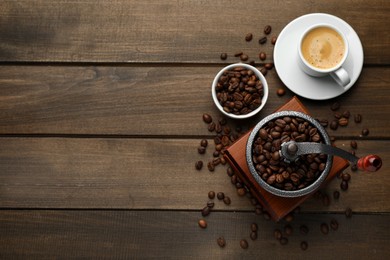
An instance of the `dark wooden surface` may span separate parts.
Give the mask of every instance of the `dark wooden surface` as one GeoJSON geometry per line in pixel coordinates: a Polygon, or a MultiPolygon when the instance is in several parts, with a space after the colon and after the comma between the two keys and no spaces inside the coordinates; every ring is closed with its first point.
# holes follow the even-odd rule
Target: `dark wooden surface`
{"type": "MultiPolygon", "coordinates": [[[[0,3],[0,259],[107,258],[187,258],[238,259],[242,258],[373,259],[390,259],[389,236],[390,206],[389,198],[390,124],[390,58],[388,16],[390,9],[390,1],[170,1],[59,1],[4,1],[0,3]],[[213,136],[201,119],[205,111],[217,119],[220,115],[211,100],[210,86],[214,76],[223,66],[238,61],[232,54],[242,50],[261,67],[258,54],[261,49],[267,53],[267,62],[272,62],[273,45],[260,46],[257,42],[265,25],[270,24],[273,28],[271,36],[278,34],[288,22],[301,15],[314,12],[331,13],[348,22],[358,33],[364,48],[364,68],[356,84],[346,93],[334,99],[320,102],[300,99],[315,118],[332,119],[331,103],[337,101],[342,104],[340,111],[349,110],[363,115],[363,121],[328,133],[337,138],[336,145],[347,150],[352,139],[358,142],[357,155],[372,153],[380,154],[384,162],[382,170],[376,174],[353,173],[349,189],[327,207],[314,198],[305,202],[291,224],[295,230],[284,247],[273,238],[273,229],[284,227],[285,222],[273,223],[256,214],[248,198],[238,196],[226,173],[227,166],[219,166],[212,174],[205,168],[199,172],[194,169],[194,162],[200,159],[206,162],[213,156],[211,147],[204,156],[197,153],[198,142],[205,137],[211,144],[213,136]],[[209,224],[207,229],[199,229],[197,222],[201,217],[200,209],[206,205],[208,190],[224,191],[233,200],[229,207],[217,201],[214,211],[206,218],[209,224]],[[320,231],[320,223],[329,223],[333,217],[339,221],[339,229],[324,236],[320,231]],[[253,221],[259,225],[258,240],[249,240],[250,226],[253,221]],[[215,242],[220,235],[226,237],[227,245],[222,250],[215,242]],[[305,236],[298,232],[300,224],[306,224],[311,231],[305,236]],[[244,238],[249,241],[249,249],[240,249],[239,241],[244,238]],[[358,137],[362,128],[370,128],[369,137],[358,137]],[[244,37],[250,31],[256,36],[252,42],[245,42],[244,37]],[[355,214],[348,220],[343,214],[348,206],[355,214]],[[299,244],[304,240],[309,243],[308,251],[301,251],[299,244]],[[219,59],[220,52],[227,52],[230,56],[225,62],[219,59]]],[[[240,125],[247,129],[295,95],[288,90],[283,98],[276,95],[276,89],[283,86],[274,69],[266,75],[270,89],[269,101],[263,111],[252,120],[228,122],[234,127],[240,125]]],[[[340,188],[340,180],[334,179],[325,190],[329,195],[340,188]]]]}

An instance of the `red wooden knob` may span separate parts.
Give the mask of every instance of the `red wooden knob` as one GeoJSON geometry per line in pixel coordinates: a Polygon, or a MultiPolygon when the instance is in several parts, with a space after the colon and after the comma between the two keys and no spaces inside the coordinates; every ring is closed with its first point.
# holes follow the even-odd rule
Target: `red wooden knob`
{"type": "Polygon", "coordinates": [[[375,155],[368,155],[364,157],[363,157],[358,160],[357,165],[358,169],[371,172],[374,172],[380,169],[382,165],[382,160],[379,156],[375,155]]]}

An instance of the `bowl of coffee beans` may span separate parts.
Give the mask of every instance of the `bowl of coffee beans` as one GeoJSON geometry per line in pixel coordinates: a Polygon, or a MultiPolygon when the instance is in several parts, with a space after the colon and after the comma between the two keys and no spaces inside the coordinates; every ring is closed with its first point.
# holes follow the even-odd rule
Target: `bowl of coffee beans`
{"type": "Polygon", "coordinates": [[[270,115],[261,120],[252,130],[247,142],[246,151],[246,160],[251,174],[261,187],[272,194],[283,197],[297,197],[305,195],[315,191],[322,183],[328,175],[332,166],[333,157],[324,153],[319,153],[307,151],[298,151],[298,149],[304,150],[307,146],[316,148],[316,144],[322,149],[331,145],[330,139],[324,128],[313,118],[303,113],[292,111],[282,111],[270,115]],[[299,156],[292,156],[299,153],[299,156]]]}
{"type": "Polygon", "coordinates": [[[235,63],[227,66],[221,69],[214,79],[212,86],[212,95],[214,102],[219,110],[225,115],[234,119],[243,119],[248,118],[258,113],[264,106],[268,97],[268,85],[262,73],[254,67],[250,65],[242,63],[235,63]]]}

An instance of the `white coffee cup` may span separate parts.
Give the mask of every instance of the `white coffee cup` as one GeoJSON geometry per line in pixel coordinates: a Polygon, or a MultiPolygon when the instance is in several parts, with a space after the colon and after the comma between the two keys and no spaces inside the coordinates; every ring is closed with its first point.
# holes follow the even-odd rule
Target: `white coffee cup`
{"type": "Polygon", "coordinates": [[[302,70],[310,76],[319,77],[330,75],[340,86],[345,87],[350,83],[350,77],[347,71],[342,67],[348,55],[349,49],[348,41],[343,33],[337,28],[329,24],[320,23],[322,24],[316,24],[308,28],[301,36],[298,47],[299,57],[299,64],[302,70]]]}

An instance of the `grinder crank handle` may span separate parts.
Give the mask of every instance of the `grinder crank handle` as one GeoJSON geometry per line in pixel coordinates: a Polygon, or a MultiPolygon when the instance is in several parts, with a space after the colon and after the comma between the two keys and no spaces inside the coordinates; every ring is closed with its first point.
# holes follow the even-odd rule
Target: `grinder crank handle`
{"type": "Polygon", "coordinates": [[[364,157],[360,158],[355,156],[350,153],[339,148],[333,147],[329,145],[319,143],[305,142],[300,142],[290,141],[282,144],[280,151],[281,156],[283,157],[285,161],[290,162],[297,160],[300,155],[308,154],[319,153],[338,156],[343,158],[351,162],[357,166],[361,170],[370,172],[374,172],[380,169],[382,165],[382,160],[379,156],[375,155],[368,155],[364,157]]]}

